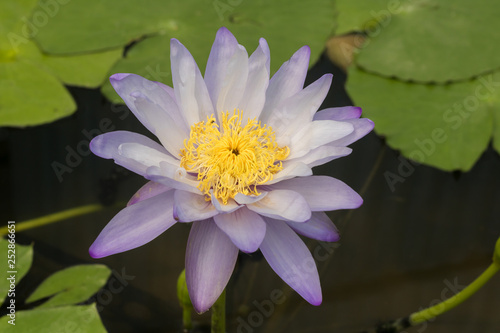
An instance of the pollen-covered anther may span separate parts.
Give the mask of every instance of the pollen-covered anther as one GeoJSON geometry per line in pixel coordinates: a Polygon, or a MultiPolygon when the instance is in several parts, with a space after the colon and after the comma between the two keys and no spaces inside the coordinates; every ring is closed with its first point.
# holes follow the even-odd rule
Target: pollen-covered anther
{"type": "Polygon", "coordinates": [[[211,193],[225,204],[238,193],[249,195],[259,195],[257,186],[265,183],[272,179],[274,174],[282,169],[282,162],[289,154],[289,148],[285,146],[280,148],[276,142],[275,135],[271,128],[258,122],[254,119],[249,119],[242,127],[243,112],[235,108],[232,116],[227,112],[221,114],[221,123],[219,127],[213,115],[191,127],[190,137],[184,143],[185,148],[181,150],[181,167],[185,168],[187,172],[196,174],[199,182],[198,189],[207,196],[210,201],[211,193]]]}

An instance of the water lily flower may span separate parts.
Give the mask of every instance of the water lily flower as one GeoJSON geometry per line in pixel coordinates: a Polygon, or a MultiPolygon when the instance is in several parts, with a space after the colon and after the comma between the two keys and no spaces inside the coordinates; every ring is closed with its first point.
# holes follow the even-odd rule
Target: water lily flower
{"type": "Polygon", "coordinates": [[[323,241],[338,241],[337,230],[324,211],[358,208],[362,203],[361,197],[342,181],[326,176],[313,176],[311,168],[349,154],[352,149],[345,147],[373,130],[373,122],[360,118],[361,109],[356,107],[330,108],[317,112],[330,87],[333,75],[327,74],[305,88],[304,84],[309,62],[310,48],[303,46],[270,78],[270,52],[266,39],[260,39],[258,47],[249,57],[246,50],[225,27],[217,32],[203,77],[189,51],[176,39],[171,39],[171,64],[173,88],[133,74],[115,74],[109,79],[114,88],[141,123],[157,137],[160,143],[139,134],[123,131],[105,133],[93,139],[90,146],[94,154],[109,159],[149,180],[131,199],[126,208],[119,212],[102,231],[89,250],[92,257],[99,258],[126,251],[148,243],[176,223],[192,222],[186,253],[186,281],[194,308],[200,313],[208,310],[222,293],[233,271],[239,250],[248,253],[260,250],[272,269],[291,287],[311,304],[318,305],[323,301],[318,272],[311,253],[297,234],[323,241]]]}

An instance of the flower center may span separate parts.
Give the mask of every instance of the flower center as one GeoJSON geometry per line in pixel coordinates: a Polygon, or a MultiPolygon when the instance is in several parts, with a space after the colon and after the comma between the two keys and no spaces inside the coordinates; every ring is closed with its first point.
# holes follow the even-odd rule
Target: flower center
{"type": "Polygon", "coordinates": [[[237,193],[248,195],[258,195],[257,186],[263,184],[272,179],[274,174],[282,169],[282,162],[289,154],[289,147],[279,147],[275,139],[275,134],[271,128],[256,121],[249,119],[246,125],[242,126],[243,112],[235,109],[231,117],[228,112],[222,114],[221,126],[217,124],[213,115],[191,127],[190,137],[184,141],[185,148],[181,150],[181,166],[189,172],[198,174],[197,178],[200,182],[197,188],[207,196],[208,201],[212,194],[226,205],[229,198],[234,198],[237,193]]]}

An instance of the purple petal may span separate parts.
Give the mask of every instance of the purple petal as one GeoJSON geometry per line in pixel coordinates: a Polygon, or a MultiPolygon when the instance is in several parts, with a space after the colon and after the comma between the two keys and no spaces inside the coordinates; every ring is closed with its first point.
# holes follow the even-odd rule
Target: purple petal
{"type": "Polygon", "coordinates": [[[105,227],[91,246],[89,250],[91,257],[96,258],[100,258],[133,249],[148,243],[176,223],[173,217],[173,191],[168,191],[125,208],[118,213],[105,227]]]}
{"type": "Polygon", "coordinates": [[[364,118],[359,119],[355,119],[349,120],[344,121],[350,123],[354,126],[354,131],[350,134],[338,140],[333,141],[328,144],[330,146],[347,146],[363,137],[367,134],[372,131],[374,127],[374,123],[370,119],[364,118]]]}
{"type": "Polygon", "coordinates": [[[226,214],[221,214],[214,217],[215,222],[222,231],[227,234],[233,243],[242,251],[248,253],[255,252],[259,247],[265,235],[266,227],[265,221],[256,213],[251,211],[244,207],[232,213],[226,214]]]}
{"type": "Polygon", "coordinates": [[[200,191],[198,195],[190,192],[180,190],[176,190],[174,197],[174,218],[180,222],[189,222],[202,220],[210,218],[218,214],[218,212],[215,208],[210,201],[205,201],[205,195],[202,195],[200,191]]]}
{"type": "Polygon", "coordinates": [[[189,128],[184,121],[176,102],[169,91],[171,89],[166,89],[163,84],[148,80],[138,75],[133,74],[119,73],[111,76],[110,81],[113,87],[141,123],[153,133],[160,133],[163,127],[170,124],[166,124],[157,121],[156,117],[161,116],[163,117],[168,116],[171,120],[172,126],[176,126],[180,128],[184,131],[188,131],[189,128]],[[149,114],[149,110],[144,110],[138,107],[134,104],[135,99],[132,95],[133,92],[140,93],[159,107],[162,111],[155,114],[149,114]],[[165,115],[161,115],[163,112],[165,115]]]}
{"type": "Polygon", "coordinates": [[[313,212],[310,220],[303,223],[290,222],[286,222],[293,230],[302,235],[310,238],[322,241],[331,242],[337,242],[340,238],[338,231],[334,224],[324,212],[313,212]]]}
{"type": "Polygon", "coordinates": [[[278,137],[291,137],[306,124],[311,122],[315,113],[323,102],[329,90],[332,79],[332,74],[326,74],[282,103],[269,117],[266,123],[269,126],[276,132],[278,137]]]}
{"type": "Polygon", "coordinates": [[[173,38],[170,45],[171,67],[173,85],[175,94],[175,98],[184,117],[186,123],[190,126],[202,120],[206,120],[208,116],[214,113],[213,106],[204,80],[194,59],[188,50],[177,40],[173,38]]]}
{"type": "Polygon", "coordinates": [[[239,109],[244,111],[244,119],[258,119],[264,105],[266,93],[269,83],[269,74],[270,76],[269,64],[270,60],[269,49],[266,41],[261,38],[257,48],[250,57],[248,61],[248,69],[249,71],[244,94],[239,104],[239,109]]]}
{"type": "Polygon", "coordinates": [[[133,155],[139,157],[140,157],[142,151],[144,155],[152,154],[159,158],[163,158],[168,161],[174,161],[173,157],[168,153],[164,147],[147,137],[136,133],[125,131],[117,131],[113,132],[105,133],[94,138],[90,143],[90,150],[98,156],[108,159],[114,159],[115,163],[124,167],[134,172],[144,176],[149,165],[145,165],[143,160],[137,160],[133,158],[122,155],[123,147],[129,147],[124,151],[129,151],[135,149],[139,150],[133,155]],[[128,145],[136,145],[134,146],[126,146],[128,145]]]}
{"type": "Polygon", "coordinates": [[[299,193],[288,190],[273,190],[264,197],[260,201],[247,205],[249,209],[261,215],[277,219],[282,219],[297,222],[304,222],[310,219],[311,215],[311,211],[307,202],[299,193]]]}
{"type": "Polygon", "coordinates": [[[223,203],[212,194],[211,197],[211,201],[214,206],[217,210],[218,212],[223,213],[231,213],[242,207],[242,205],[239,205],[235,200],[231,199],[228,200],[227,204],[224,205],[223,203]]]}
{"type": "Polygon", "coordinates": [[[157,182],[169,187],[180,190],[188,191],[197,194],[201,193],[197,188],[199,182],[197,181],[195,177],[187,173],[185,169],[170,163],[164,162],[160,162],[159,166],[152,166],[146,169],[146,173],[144,176],[146,179],[157,182]]]}
{"type": "Polygon", "coordinates": [[[270,184],[274,184],[286,179],[297,177],[304,177],[312,175],[312,169],[304,163],[300,162],[289,161],[285,161],[283,164],[283,169],[274,175],[272,179],[266,183],[266,185],[270,184]]]}
{"type": "Polygon", "coordinates": [[[304,243],[292,230],[285,222],[271,219],[266,219],[267,224],[266,235],[260,247],[262,253],[271,267],[284,281],[307,301],[313,305],[320,305],[322,301],[322,295],[318,272],[313,258],[307,247],[304,243]]]}
{"type": "Polygon", "coordinates": [[[314,116],[314,120],[335,120],[339,121],[351,119],[356,119],[361,116],[362,110],[360,107],[350,106],[346,106],[344,107],[328,108],[317,112],[314,116]]]}
{"type": "Polygon", "coordinates": [[[291,159],[303,156],[311,150],[334,141],[345,137],[354,131],[353,125],[347,122],[342,122],[330,120],[323,120],[319,121],[314,121],[309,123],[304,126],[292,136],[289,146],[290,152],[288,159],[291,159]]]}
{"type": "Polygon", "coordinates": [[[289,179],[270,186],[272,189],[287,190],[294,191],[300,194],[306,201],[312,211],[328,211],[340,209],[351,209],[358,208],[363,202],[362,198],[346,184],[339,180],[328,176],[312,176],[308,177],[289,179]]]}
{"type": "Polygon", "coordinates": [[[233,34],[225,27],[222,27],[217,31],[215,40],[212,46],[210,54],[207,63],[204,78],[210,96],[215,110],[216,108],[217,102],[221,88],[224,84],[224,78],[226,74],[228,62],[237,50],[239,45],[233,34]]]}
{"type": "Polygon", "coordinates": [[[248,55],[244,47],[238,44],[237,39],[225,28],[223,27],[218,30],[207,64],[205,75],[205,81],[216,113],[229,111],[230,112],[239,107],[239,103],[244,93],[245,88],[248,75],[248,55]]]}
{"type": "Polygon", "coordinates": [[[162,185],[162,184],[151,181],[150,181],[147,183],[138,190],[131,198],[127,204],[127,206],[129,206],[145,200],[165,192],[171,189],[172,188],[162,185]]]}
{"type": "Polygon", "coordinates": [[[245,195],[241,193],[237,193],[234,198],[234,200],[236,203],[241,205],[246,204],[250,204],[256,202],[260,200],[267,195],[267,192],[261,192],[260,194],[256,196],[254,195],[245,195]]]}
{"type": "Polygon", "coordinates": [[[291,163],[300,162],[305,164],[311,168],[320,165],[324,164],[338,158],[349,155],[352,151],[352,149],[345,147],[336,147],[328,145],[324,145],[316,148],[310,151],[305,155],[301,157],[287,161],[291,163]]]}
{"type": "Polygon", "coordinates": [[[189,237],[186,252],[186,280],[191,300],[194,308],[198,313],[202,313],[208,310],[215,302],[221,294],[225,287],[234,269],[238,253],[238,249],[231,241],[228,236],[217,227],[212,219],[209,220],[199,221],[193,223],[189,237]]]}
{"type": "Polygon", "coordinates": [[[309,65],[310,49],[308,46],[303,46],[286,62],[284,63],[271,79],[266,94],[266,101],[260,118],[264,124],[275,108],[279,107],[284,100],[302,90],[309,65]]]}
{"type": "Polygon", "coordinates": [[[184,127],[178,126],[170,115],[166,112],[157,104],[141,92],[133,92],[130,94],[134,99],[134,103],[137,109],[142,111],[147,122],[154,125],[153,134],[155,134],[163,145],[177,159],[182,148],[184,148],[184,139],[189,138],[189,132],[185,126],[184,127]]]}

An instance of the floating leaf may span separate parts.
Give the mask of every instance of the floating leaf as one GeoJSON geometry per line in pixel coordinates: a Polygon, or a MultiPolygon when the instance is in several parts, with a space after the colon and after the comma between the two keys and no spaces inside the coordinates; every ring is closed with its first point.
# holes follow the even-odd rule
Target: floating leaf
{"type": "MultiPolygon", "coordinates": [[[[357,58],[357,64],[367,71],[404,80],[424,82],[443,82],[463,80],[500,68],[500,60],[496,41],[500,39],[500,29],[498,29],[498,17],[500,17],[500,1],[484,0],[472,2],[468,0],[459,0],[452,2],[444,2],[436,0],[416,0],[412,1],[397,1],[385,2],[378,10],[372,9],[374,4],[367,8],[360,6],[366,4],[366,1],[349,1],[349,6],[342,2],[338,11],[341,11],[343,5],[353,8],[357,3],[359,11],[351,11],[347,14],[354,17],[357,25],[361,21],[360,17],[366,19],[363,28],[370,38],[363,47],[357,58]]],[[[345,17],[344,13],[340,12],[339,17],[345,17]]]]}
{"type": "Polygon", "coordinates": [[[102,323],[96,308],[95,304],[81,306],[66,306],[54,308],[42,309],[38,308],[26,311],[16,311],[15,325],[9,324],[10,318],[3,317],[0,321],[0,331],[6,333],[46,333],[67,332],[90,333],[105,333],[106,330],[102,323]]]}
{"type": "Polygon", "coordinates": [[[388,145],[401,151],[404,156],[416,161],[447,170],[469,170],[485,150],[493,135],[495,148],[500,151],[500,77],[500,71],[473,80],[445,85],[429,85],[403,82],[367,73],[352,66],[348,74],[347,90],[356,104],[363,106],[364,115],[374,121],[377,133],[386,137],[388,145]]]}
{"type": "MultiPolygon", "coordinates": [[[[84,52],[93,52],[126,45],[134,41],[139,41],[130,48],[125,58],[118,63],[111,69],[111,73],[122,72],[136,73],[153,79],[157,76],[165,83],[170,84],[169,44],[171,38],[175,37],[188,47],[203,72],[217,29],[224,25],[234,33],[238,40],[250,52],[256,48],[260,37],[266,38],[272,50],[271,68],[273,72],[298,49],[307,43],[312,49],[311,61],[315,61],[324,48],[325,43],[333,28],[334,8],[332,0],[324,0],[311,2],[282,0],[269,2],[264,0],[252,1],[231,1],[219,0],[202,2],[197,0],[179,1],[152,0],[147,2],[136,0],[131,1],[109,0],[104,2],[99,0],[72,1],[60,7],[59,11],[36,36],[37,41],[45,52],[52,54],[72,54],[84,52]]],[[[107,83],[103,90],[107,97],[116,102],[122,102],[107,83]]]]}
{"type": "Polygon", "coordinates": [[[336,20],[336,35],[341,35],[355,31],[360,32],[368,30],[372,27],[376,26],[379,20],[383,19],[383,15],[387,12],[394,11],[394,8],[398,8],[401,3],[397,0],[393,1],[381,0],[336,0],[336,8],[338,12],[338,16],[336,20]]]}
{"type": "Polygon", "coordinates": [[[6,239],[0,238],[0,256],[3,260],[0,260],[0,270],[5,276],[0,281],[0,304],[3,303],[10,289],[10,282],[9,278],[13,275],[15,276],[15,285],[17,285],[26,274],[31,267],[33,256],[33,245],[26,246],[15,243],[15,249],[8,248],[11,243],[7,240],[11,239],[8,232],[6,239]],[[8,260],[14,260],[14,263],[8,260]],[[15,250],[13,252],[8,250],[15,250]],[[14,255],[14,257],[7,257],[14,255]],[[15,273],[9,273],[11,272],[17,272],[15,273]]]}
{"type": "Polygon", "coordinates": [[[42,282],[42,283],[27,300],[28,303],[32,302],[54,295],[54,296],[37,308],[44,308],[75,304],[86,301],[94,294],[105,284],[111,273],[110,269],[103,265],[83,265],[73,266],[55,273],[42,282]]]}
{"type": "Polygon", "coordinates": [[[76,105],[71,96],[63,84],[95,88],[102,84],[110,68],[121,56],[123,50],[117,49],[94,53],[69,56],[53,56],[41,53],[38,47],[32,40],[53,17],[57,12],[60,5],[58,1],[50,2],[40,2],[37,7],[37,1],[25,0],[21,1],[0,1],[0,69],[0,126],[28,126],[46,123],[72,114],[76,109],[76,105]]]}
{"type": "Polygon", "coordinates": [[[119,48],[114,50],[80,55],[68,56],[44,56],[41,63],[46,66],[64,83],[68,85],[72,85],[89,88],[95,88],[100,86],[107,78],[109,69],[120,59],[123,51],[119,48]]]}

